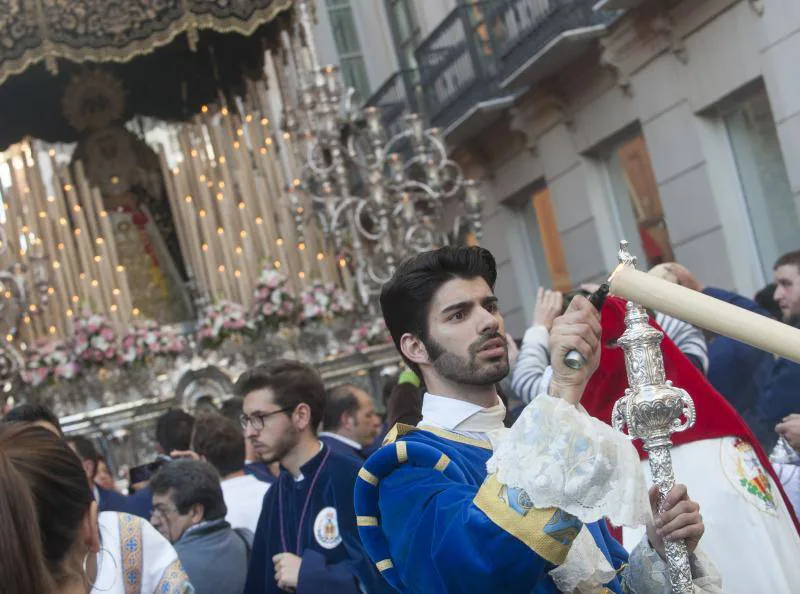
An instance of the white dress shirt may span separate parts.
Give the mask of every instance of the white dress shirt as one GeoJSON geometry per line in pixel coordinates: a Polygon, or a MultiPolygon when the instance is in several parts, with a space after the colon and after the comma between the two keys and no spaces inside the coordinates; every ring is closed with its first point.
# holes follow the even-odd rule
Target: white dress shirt
{"type": "Polygon", "coordinates": [[[264,497],[269,487],[267,483],[260,481],[251,475],[243,475],[221,481],[221,485],[224,499],[227,509],[226,519],[233,528],[246,528],[255,533],[262,507],[264,497]]]}
{"type": "Polygon", "coordinates": [[[362,449],[362,445],[355,441],[344,436],[331,432],[323,431],[318,434],[319,437],[326,436],[335,439],[356,450],[361,451],[362,449]]]}
{"type": "Polygon", "coordinates": [[[423,398],[422,419],[418,424],[419,428],[429,427],[451,431],[467,437],[483,441],[490,442],[488,433],[504,429],[503,420],[507,412],[498,395],[496,407],[486,408],[463,400],[435,395],[426,392],[423,398]]]}

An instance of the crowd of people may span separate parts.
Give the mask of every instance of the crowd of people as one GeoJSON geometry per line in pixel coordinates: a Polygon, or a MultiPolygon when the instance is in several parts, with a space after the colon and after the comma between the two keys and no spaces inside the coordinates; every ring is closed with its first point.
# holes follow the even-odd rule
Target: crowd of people
{"type": "MultiPolygon", "coordinates": [[[[648,453],[609,426],[612,406],[628,386],[624,358],[616,343],[624,328],[624,303],[610,296],[598,311],[586,297],[598,288],[587,285],[568,294],[538,289],[531,326],[517,342],[506,332],[494,290],[497,274],[494,259],[486,249],[444,248],[418,255],[401,264],[380,295],[388,331],[404,362],[401,371],[387,383],[379,406],[369,391],[348,383],[328,389],[313,366],[280,358],[242,373],[221,410],[195,416],[175,408],[157,419],[155,460],[122,491],[90,436],[63,434],[58,418],[44,405],[23,404],[0,421],[0,592],[11,594],[134,593],[256,594],[286,592],[309,594],[598,592],[665,594],[671,590],[664,543],[684,539],[690,553],[691,580],[697,592],[800,592],[800,531],[795,512],[800,503],[800,400],[795,395],[800,365],[652,311],[650,323],[664,331],[663,351],[667,378],[693,395],[699,417],[695,427],[674,437],[673,457],[678,484],[662,500],[650,483],[648,453]],[[565,355],[576,349],[588,363],[578,370],[564,363],[565,355]]],[[[800,321],[800,251],[777,260],[774,285],[751,299],[705,285],[678,262],[660,265],[650,272],[686,287],[796,326],[800,321]]]]}

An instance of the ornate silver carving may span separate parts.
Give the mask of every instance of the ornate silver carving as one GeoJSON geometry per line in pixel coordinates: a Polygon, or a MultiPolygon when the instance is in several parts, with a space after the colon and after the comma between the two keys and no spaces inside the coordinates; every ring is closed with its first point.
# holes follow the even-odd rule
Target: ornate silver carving
{"type": "MultiPolygon", "coordinates": [[[[663,333],[650,326],[646,310],[635,303],[627,302],[625,319],[626,329],[617,342],[624,350],[629,386],[622,398],[616,402],[612,411],[612,425],[619,431],[626,430],[630,439],[641,439],[649,455],[649,461],[653,479],[659,491],[661,505],[675,482],[670,451],[672,444],[670,434],[683,431],[694,425],[696,417],[694,404],[689,394],[666,380],[663,358],[660,348],[663,333]]],[[[672,593],[683,594],[694,591],[687,547],[684,541],[664,542],[672,593]]],[[[630,253],[627,242],[620,243],[619,260],[624,265],[633,266],[636,260],[630,253]]]]}

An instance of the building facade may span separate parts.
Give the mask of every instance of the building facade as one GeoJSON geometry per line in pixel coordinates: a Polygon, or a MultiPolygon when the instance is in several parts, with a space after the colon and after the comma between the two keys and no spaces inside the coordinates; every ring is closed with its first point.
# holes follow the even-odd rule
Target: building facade
{"type": "Polygon", "coordinates": [[[497,291],[510,332],[519,337],[531,320],[534,291],[541,285],[565,289],[605,278],[615,266],[619,238],[630,239],[643,267],[675,259],[688,267],[705,283],[751,295],[770,281],[775,258],[800,246],[800,79],[793,64],[800,58],[800,3],[795,0],[392,0],[318,0],[318,32],[322,59],[341,64],[346,79],[370,104],[380,106],[390,131],[399,129],[404,112],[421,111],[431,124],[443,128],[450,148],[469,176],[482,180],[486,200],[483,244],[496,255],[500,267],[497,291]]]}

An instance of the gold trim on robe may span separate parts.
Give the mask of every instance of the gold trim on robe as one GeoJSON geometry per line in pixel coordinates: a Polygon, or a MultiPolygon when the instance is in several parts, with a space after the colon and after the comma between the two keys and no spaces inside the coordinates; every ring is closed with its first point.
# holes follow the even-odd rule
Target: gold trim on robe
{"type": "Polygon", "coordinates": [[[122,564],[122,573],[124,584],[125,594],[140,594],[142,582],[143,556],[142,520],[135,515],[120,513],[119,518],[119,527],[121,552],[120,557],[122,564]]]}
{"type": "Polygon", "coordinates": [[[474,504],[493,522],[502,529],[511,534],[544,559],[557,566],[563,563],[582,525],[578,519],[557,508],[538,509],[534,507],[523,491],[509,489],[498,481],[494,474],[487,477],[473,500],[474,504]]]}

